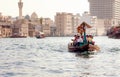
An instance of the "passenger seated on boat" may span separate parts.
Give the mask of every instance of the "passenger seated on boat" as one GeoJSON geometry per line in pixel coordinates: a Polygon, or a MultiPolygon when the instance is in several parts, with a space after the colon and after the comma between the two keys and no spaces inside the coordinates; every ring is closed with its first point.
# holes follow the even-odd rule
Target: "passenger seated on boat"
{"type": "Polygon", "coordinates": [[[87,38],[88,43],[94,45],[95,42],[91,39],[93,39],[93,36],[92,35],[88,35],[87,38]]]}
{"type": "Polygon", "coordinates": [[[80,36],[78,36],[77,41],[77,46],[82,46],[84,44],[83,41],[82,37],[80,36]]]}
{"type": "Polygon", "coordinates": [[[74,39],[72,39],[74,47],[75,46],[77,45],[77,40],[78,36],[76,35],[74,35],[74,39]]]}

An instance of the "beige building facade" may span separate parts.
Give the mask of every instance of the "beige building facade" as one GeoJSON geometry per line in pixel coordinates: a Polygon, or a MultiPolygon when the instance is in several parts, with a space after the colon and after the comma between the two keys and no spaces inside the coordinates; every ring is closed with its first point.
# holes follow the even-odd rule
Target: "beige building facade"
{"type": "Polygon", "coordinates": [[[28,33],[29,37],[35,37],[36,33],[35,35],[35,26],[32,22],[28,22],[28,33]]]}
{"type": "Polygon", "coordinates": [[[43,18],[42,21],[42,27],[44,28],[42,28],[45,35],[46,36],[50,36],[51,34],[51,27],[54,23],[52,22],[54,21],[49,18],[43,18]]]}
{"type": "Polygon", "coordinates": [[[0,37],[6,38],[4,37],[10,37],[12,34],[12,29],[11,26],[12,28],[12,24],[11,17],[9,16],[3,16],[1,12],[0,15],[0,37]]]}
{"type": "Polygon", "coordinates": [[[38,16],[34,11],[31,15],[31,19],[34,20],[38,18],[38,16]]]}
{"type": "Polygon", "coordinates": [[[73,15],[72,13],[67,13],[64,12],[60,13],[56,13],[55,20],[55,22],[57,30],[55,31],[57,31],[57,35],[60,36],[71,36],[73,33],[73,26],[72,21],[73,23],[72,19],[73,15]]]}
{"type": "Polygon", "coordinates": [[[24,19],[19,19],[21,20],[16,20],[14,23],[13,28],[12,26],[13,34],[11,35],[16,36],[23,36],[28,37],[29,36],[28,33],[29,35],[28,30],[28,21],[24,19]]]}
{"type": "Polygon", "coordinates": [[[9,37],[12,35],[12,31],[11,24],[9,23],[4,22],[0,22],[0,37],[4,38],[9,37]]]}
{"type": "Polygon", "coordinates": [[[97,34],[96,32],[97,36],[101,36],[106,35],[105,22],[105,20],[103,19],[98,19],[97,22],[96,30],[97,34]],[[101,25],[102,25],[102,26],[101,27],[101,25]]]}
{"type": "Polygon", "coordinates": [[[80,14],[75,14],[77,15],[73,15],[72,21],[74,22],[72,22],[73,26],[73,33],[72,31],[73,35],[77,34],[77,28],[80,24],[80,18],[81,18],[80,14]]]}

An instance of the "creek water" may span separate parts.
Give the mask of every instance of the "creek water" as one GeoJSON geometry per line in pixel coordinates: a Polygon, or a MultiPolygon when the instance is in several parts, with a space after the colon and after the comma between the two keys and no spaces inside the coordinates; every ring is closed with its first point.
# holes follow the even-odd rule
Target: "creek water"
{"type": "Polygon", "coordinates": [[[73,37],[47,37],[42,39],[30,38],[1,38],[0,41],[0,77],[120,77],[120,40],[118,39],[111,39],[105,36],[98,36],[93,39],[95,42],[100,48],[100,52],[90,55],[87,57],[80,56],[76,53],[72,53],[68,52],[67,46],[70,41],[73,37]]]}

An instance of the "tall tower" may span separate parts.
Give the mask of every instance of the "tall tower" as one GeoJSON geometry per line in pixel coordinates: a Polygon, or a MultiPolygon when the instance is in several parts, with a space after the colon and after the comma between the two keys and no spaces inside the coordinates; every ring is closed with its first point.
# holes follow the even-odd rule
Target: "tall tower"
{"type": "Polygon", "coordinates": [[[22,19],[22,10],[23,4],[22,0],[19,0],[18,4],[19,10],[19,19],[22,19]]]}
{"type": "Polygon", "coordinates": [[[116,19],[120,20],[120,0],[88,0],[90,4],[90,14],[94,16],[96,16],[100,19],[116,19]]]}

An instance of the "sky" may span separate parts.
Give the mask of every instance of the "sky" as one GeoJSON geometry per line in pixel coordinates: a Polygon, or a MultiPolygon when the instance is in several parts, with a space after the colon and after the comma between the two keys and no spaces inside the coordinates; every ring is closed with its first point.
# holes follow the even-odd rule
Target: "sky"
{"type": "MultiPolygon", "coordinates": [[[[88,0],[22,0],[23,4],[23,16],[28,15],[26,14],[30,15],[34,12],[36,12],[39,18],[40,17],[48,17],[52,19],[54,19],[54,17],[56,14],[56,12],[64,12],[76,14],[76,13],[80,13],[81,16],[83,12],[84,14],[84,11],[89,11],[89,5],[88,0]]],[[[19,0],[0,0],[0,11],[2,14],[2,15],[15,17],[19,15],[18,12],[19,14],[18,4],[19,0]]]]}

